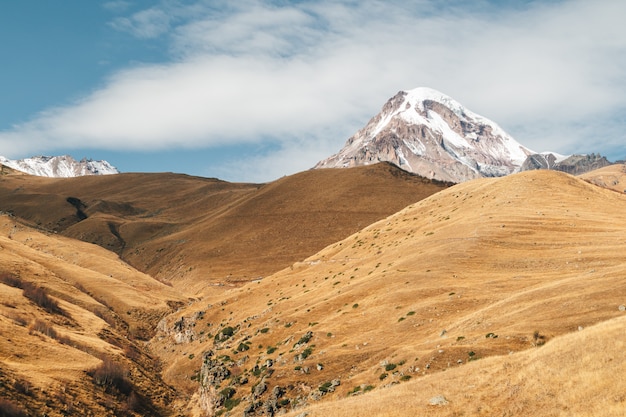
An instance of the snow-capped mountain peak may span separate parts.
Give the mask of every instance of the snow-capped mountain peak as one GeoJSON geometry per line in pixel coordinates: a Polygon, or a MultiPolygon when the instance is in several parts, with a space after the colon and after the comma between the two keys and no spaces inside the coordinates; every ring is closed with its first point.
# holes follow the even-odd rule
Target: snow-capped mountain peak
{"type": "Polygon", "coordinates": [[[49,177],[73,177],[89,175],[105,175],[118,174],[119,172],[116,168],[106,161],[102,160],[98,161],[84,158],[79,161],[68,155],[61,156],[38,156],[17,160],[10,160],[0,155],[0,164],[4,165],[8,167],[31,175],[49,177]]]}
{"type": "Polygon", "coordinates": [[[533,151],[521,145],[494,122],[471,111],[452,98],[431,88],[421,87],[410,90],[400,91],[385,104],[379,114],[347,141],[344,147],[340,152],[317,164],[315,168],[363,165],[384,161],[392,162],[404,169],[429,178],[457,182],[479,177],[508,175],[518,169],[533,151]]]}

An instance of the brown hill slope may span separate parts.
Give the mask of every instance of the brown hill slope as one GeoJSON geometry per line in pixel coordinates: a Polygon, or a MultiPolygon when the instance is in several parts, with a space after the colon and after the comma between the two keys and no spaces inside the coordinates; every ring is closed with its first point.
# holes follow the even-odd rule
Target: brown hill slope
{"type": "Polygon", "coordinates": [[[579,177],[591,183],[599,186],[617,191],[621,193],[626,193],[626,164],[614,164],[580,175],[579,177]]]}
{"type": "MultiPolygon", "coordinates": [[[[542,386],[519,383],[523,375],[537,376],[542,369],[533,368],[532,357],[567,370],[555,376],[560,381],[566,380],[573,358],[558,356],[551,340],[626,314],[618,307],[626,302],[625,262],[626,196],[593,186],[567,174],[548,171],[533,171],[498,179],[477,180],[449,188],[370,226],[303,261],[258,282],[209,297],[166,320],[151,345],[168,365],[163,374],[167,381],[190,390],[196,385],[195,411],[231,408],[253,415],[283,409],[300,409],[321,399],[332,401],[368,391],[361,400],[413,395],[411,388],[392,388],[388,396],[382,388],[411,380],[437,387],[458,383],[462,384],[442,393],[453,399],[456,406],[442,409],[443,415],[481,415],[491,415],[522,410],[543,411],[526,403],[542,386]],[[504,388],[491,386],[488,380],[468,386],[451,376],[483,372],[509,384],[509,401],[489,401],[504,388]],[[534,348],[546,349],[545,357],[538,353],[514,354],[534,348]],[[510,378],[497,367],[512,367],[510,378]],[[486,361],[482,359],[504,355],[502,359],[486,361]]],[[[577,340],[583,353],[588,343],[590,356],[581,363],[607,364],[595,340],[600,333],[593,331],[562,341],[577,340]]],[[[545,388],[541,405],[553,398],[551,413],[584,412],[587,402],[568,404],[558,391],[545,388]]],[[[616,378],[625,364],[618,347],[610,355],[612,367],[602,368],[601,378],[616,378]]],[[[619,383],[606,392],[613,408],[626,406],[619,383]]],[[[593,392],[591,388],[579,390],[582,399],[593,392]]],[[[607,323],[609,336],[616,334],[615,326],[607,323]]],[[[359,415],[372,415],[366,404],[359,415]]],[[[545,379],[554,373],[546,368],[545,379]]]]}
{"type": "Polygon", "coordinates": [[[123,415],[173,415],[171,404],[177,400],[176,391],[161,380],[158,361],[145,350],[144,341],[152,336],[158,322],[162,317],[187,302],[169,287],[130,267],[114,254],[97,246],[59,236],[42,234],[22,225],[4,214],[0,219],[0,408],[7,415],[20,415],[20,411],[33,415],[59,416],[64,415],[104,416],[123,415]]]}
{"type": "Polygon", "coordinates": [[[57,179],[5,175],[0,180],[0,210],[11,213],[32,225],[100,245],[117,253],[133,266],[163,281],[171,282],[187,290],[199,289],[210,283],[235,283],[248,281],[277,271],[368,225],[410,204],[445,188],[446,184],[437,183],[409,174],[389,163],[347,170],[307,171],[266,184],[233,184],[217,180],[170,174],[124,174],[112,176],[57,179]]]}

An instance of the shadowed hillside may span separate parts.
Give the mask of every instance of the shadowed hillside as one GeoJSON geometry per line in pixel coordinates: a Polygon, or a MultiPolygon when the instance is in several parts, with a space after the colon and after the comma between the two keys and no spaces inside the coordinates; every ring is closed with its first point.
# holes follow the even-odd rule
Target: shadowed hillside
{"type": "MultiPolygon", "coordinates": [[[[611,366],[601,366],[608,358],[601,355],[597,339],[603,330],[585,330],[604,321],[614,336],[618,326],[609,322],[624,315],[626,259],[624,252],[626,229],[626,196],[602,189],[566,174],[548,171],[533,171],[499,179],[476,180],[449,188],[372,225],[302,261],[263,280],[205,299],[168,318],[151,344],[169,365],[163,376],[174,385],[196,387],[195,409],[220,410],[227,408],[255,415],[282,410],[306,410],[307,405],[359,395],[361,415],[371,415],[368,399],[412,402],[415,391],[423,383],[430,387],[416,397],[420,405],[433,391],[445,395],[454,406],[423,406],[441,415],[494,415],[542,411],[529,403],[542,386],[522,381],[524,375],[539,376],[543,371],[534,367],[532,357],[549,366],[542,377],[567,387],[567,372],[578,372],[571,367],[572,357],[557,355],[559,343],[575,340],[581,345],[571,350],[583,353],[588,342],[590,358],[580,363],[597,362],[600,379],[616,379],[625,363],[618,347],[610,351],[611,366]],[[482,372],[510,385],[510,401],[494,401],[502,390],[483,378],[469,385],[452,377],[482,372]],[[164,353],[163,343],[175,343],[175,351],[164,353]],[[510,377],[500,367],[510,367],[510,377]],[[498,355],[505,359],[484,360],[498,355]],[[182,352],[194,356],[191,362],[182,352]]],[[[588,406],[586,402],[572,404],[559,400],[560,391],[546,388],[541,405],[554,398],[553,409],[584,416],[588,406]]],[[[607,410],[623,409],[626,404],[619,384],[605,389],[612,405],[607,410]]],[[[588,398],[598,387],[580,388],[580,398],[588,398]]],[[[355,402],[347,402],[342,415],[355,415],[348,410],[355,402]]],[[[387,403],[388,415],[395,415],[393,403],[387,403]]]]}
{"type": "Polygon", "coordinates": [[[115,255],[97,246],[59,236],[42,234],[17,223],[4,214],[0,219],[0,395],[0,409],[8,415],[46,415],[50,416],[73,415],[96,416],[129,415],[175,415],[172,406],[178,399],[176,391],[161,380],[161,363],[143,346],[153,335],[160,319],[188,302],[170,288],[128,266],[115,255]]]}
{"type": "Polygon", "coordinates": [[[448,186],[407,173],[389,163],[349,170],[318,170],[304,172],[266,184],[235,184],[217,180],[171,174],[124,174],[111,176],[58,179],[5,175],[0,181],[0,210],[10,213],[36,227],[97,244],[118,254],[133,266],[165,282],[171,282],[187,289],[201,288],[210,283],[242,283],[273,273],[360,229],[448,186]]]}

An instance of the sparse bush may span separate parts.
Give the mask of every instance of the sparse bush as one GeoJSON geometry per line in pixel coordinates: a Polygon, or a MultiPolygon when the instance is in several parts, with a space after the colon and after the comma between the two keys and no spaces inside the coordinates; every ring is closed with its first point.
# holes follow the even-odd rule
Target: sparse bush
{"type": "Polygon", "coordinates": [[[364,393],[365,392],[367,392],[372,390],[376,387],[372,385],[368,385],[363,388],[364,393]]]}
{"type": "Polygon", "coordinates": [[[385,371],[390,371],[394,370],[397,366],[397,365],[393,363],[388,363],[390,364],[385,365],[385,371]]]}
{"type": "Polygon", "coordinates": [[[326,393],[330,391],[332,386],[332,382],[328,381],[319,386],[319,391],[326,393]]]}
{"type": "Polygon", "coordinates": [[[18,277],[11,274],[3,273],[4,274],[0,274],[0,282],[12,287],[22,289],[22,284],[23,286],[22,280],[18,277]]]}
{"type": "Polygon", "coordinates": [[[66,315],[65,311],[62,310],[59,305],[56,301],[49,297],[45,289],[34,284],[26,282],[22,282],[23,293],[25,297],[29,299],[42,308],[48,312],[52,314],[66,315]]]}
{"type": "Polygon", "coordinates": [[[265,328],[260,329],[260,333],[263,333],[264,334],[269,332],[269,328],[265,327],[265,328]]]}
{"type": "Polygon", "coordinates": [[[30,383],[28,381],[20,380],[15,380],[12,385],[13,385],[13,389],[17,392],[21,394],[30,396],[32,392],[32,388],[30,383]]]}
{"type": "Polygon", "coordinates": [[[234,328],[230,326],[227,326],[222,329],[216,334],[215,339],[216,341],[221,342],[226,340],[233,336],[235,332],[234,328]]]}
{"type": "Polygon", "coordinates": [[[89,373],[92,377],[95,383],[102,386],[114,388],[123,394],[128,395],[132,392],[132,383],[127,378],[128,372],[120,365],[109,358],[106,357],[102,359],[103,363],[89,373]]]}
{"type": "Polygon", "coordinates": [[[278,349],[275,347],[270,346],[271,347],[268,347],[266,352],[268,353],[266,354],[271,354],[275,352],[278,349]]]}
{"type": "Polygon", "coordinates": [[[303,360],[310,356],[313,352],[313,348],[312,347],[308,347],[299,355],[301,359],[302,360],[303,360]]]}
{"type": "Polygon", "coordinates": [[[379,377],[380,380],[383,380],[388,377],[388,374],[386,373],[382,373],[379,377]]]}
{"type": "Polygon", "coordinates": [[[236,392],[236,390],[234,388],[230,387],[225,387],[219,394],[219,398],[220,398],[222,402],[233,397],[236,392]]]}
{"type": "Polygon", "coordinates": [[[250,349],[249,345],[248,345],[244,343],[240,343],[237,349],[239,352],[243,352],[248,350],[250,349]]]}
{"type": "Polygon", "coordinates": [[[407,381],[411,379],[411,376],[409,375],[404,375],[399,379],[402,381],[407,381]]]}
{"type": "Polygon", "coordinates": [[[41,320],[36,319],[30,327],[28,332],[32,335],[35,331],[51,338],[57,338],[57,334],[55,330],[49,325],[41,320]]]}
{"type": "Polygon", "coordinates": [[[8,400],[0,397],[0,417],[27,417],[26,412],[19,407],[19,406],[8,400]]]}
{"type": "Polygon", "coordinates": [[[305,344],[309,342],[313,336],[313,332],[309,331],[299,339],[294,346],[295,347],[299,345],[305,344]]]}

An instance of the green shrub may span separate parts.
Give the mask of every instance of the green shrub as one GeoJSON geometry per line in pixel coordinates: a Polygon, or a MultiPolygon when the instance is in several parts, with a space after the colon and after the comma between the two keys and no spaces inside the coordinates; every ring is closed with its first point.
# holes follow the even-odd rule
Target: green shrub
{"type": "Polygon", "coordinates": [[[390,371],[394,370],[397,366],[396,364],[390,363],[386,365],[385,364],[385,369],[386,371],[390,371]]]}
{"type": "Polygon", "coordinates": [[[329,381],[328,381],[319,386],[319,391],[326,393],[327,391],[328,393],[332,386],[332,383],[329,381]]]}

